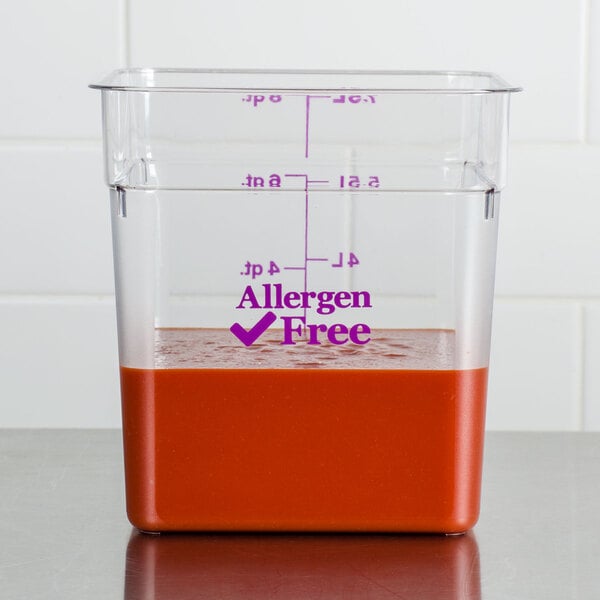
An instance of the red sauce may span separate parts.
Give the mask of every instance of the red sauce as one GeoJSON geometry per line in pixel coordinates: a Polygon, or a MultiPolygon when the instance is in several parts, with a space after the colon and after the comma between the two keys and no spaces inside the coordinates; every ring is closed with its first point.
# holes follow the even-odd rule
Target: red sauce
{"type": "MultiPolygon", "coordinates": [[[[361,368],[358,358],[353,367],[330,368],[315,360],[304,368],[236,368],[235,351],[230,351],[226,368],[174,368],[177,358],[165,368],[149,369],[121,368],[128,515],[133,524],[144,530],[262,530],[463,532],[473,526],[478,518],[487,373],[485,368],[468,370],[440,369],[430,355],[430,369],[361,368]]],[[[414,348],[405,349],[406,356],[424,352],[418,347],[419,332],[412,332],[414,348]]],[[[422,332],[421,338],[446,337],[450,332],[422,332]]],[[[163,360],[167,354],[164,335],[157,337],[163,360]]],[[[187,365],[185,355],[178,362],[187,365]]]]}

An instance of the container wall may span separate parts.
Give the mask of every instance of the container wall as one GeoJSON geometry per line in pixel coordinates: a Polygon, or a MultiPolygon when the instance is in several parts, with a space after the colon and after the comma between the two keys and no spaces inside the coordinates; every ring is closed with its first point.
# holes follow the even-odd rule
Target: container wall
{"type": "Polygon", "coordinates": [[[472,190],[501,189],[505,182],[508,93],[454,94],[381,92],[355,94],[283,92],[246,93],[238,92],[159,92],[110,90],[103,92],[106,174],[108,185],[152,189],[244,189],[247,176],[267,178],[310,169],[311,178],[328,179],[331,189],[338,189],[340,175],[378,176],[380,188],[388,190],[472,190]]]}
{"type": "Polygon", "coordinates": [[[315,366],[332,368],[459,369],[486,367],[488,362],[499,198],[505,175],[508,93],[449,93],[253,91],[103,91],[107,181],[113,188],[113,223],[122,365],[134,367],[199,368],[231,366],[230,352],[238,368],[315,366]]]}
{"type": "Polygon", "coordinates": [[[353,348],[362,356],[360,368],[474,368],[487,366],[492,305],[499,193],[493,204],[489,193],[393,192],[349,193],[317,189],[302,191],[243,192],[235,191],[114,190],[112,207],[122,364],[134,367],[217,367],[231,365],[227,352],[247,353],[246,343],[229,332],[234,324],[249,332],[267,312],[276,315],[267,332],[248,345],[256,356],[265,341],[273,342],[263,362],[249,364],[242,358],[239,367],[287,367],[287,351],[304,352],[304,359],[327,360],[330,368],[356,368],[332,345],[329,331],[316,331],[312,341],[306,339],[305,326],[358,328],[354,339],[341,333],[334,338],[342,348],[353,348]],[[418,330],[438,333],[409,350],[418,340],[389,340],[389,330],[418,330]],[[172,330],[198,329],[200,338],[182,338],[172,330]],[[180,362],[169,362],[177,346],[180,362]]]}
{"type": "Polygon", "coordinates": [[[145,530],[376,531],[465,532],[478,519],[499,198],[504,177],[507,93],[355,93],[162,91],[104,91],[108,182],[111,186],[128,516],[134,525],[145,530]]]}

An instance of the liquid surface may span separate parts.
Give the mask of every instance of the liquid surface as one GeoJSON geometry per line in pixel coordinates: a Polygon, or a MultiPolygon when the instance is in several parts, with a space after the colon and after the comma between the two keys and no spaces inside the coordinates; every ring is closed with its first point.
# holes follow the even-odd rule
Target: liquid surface
{"type": "MultiPolygon", "coordinates": [[[[412,356],[427,355],[427,359],[413,359],[412,365],[430,365],[422,369],[359,368],[360,360],[351,368],[253,368],[232,366],[255,364],[241,361],[232,350],[221,350],[227,368],[218,360],[219,368],[182,368],[193,355],[199,339],[183,329],[190,343],[181,347],[176,343],[181,329],[170,338],[173,351],[161,369],[121,368],[128,515],[135,525],[145,530],[400,531],[459,532],[470,528],[478,517],[487,369],[457,370],[439,368],[449,355],[427,354],[445,334],[414,331],[410,333],[412,356]]],[[[257,356],[261,349],[240,355],[257,356]]],[[[370,362],[374,354],[364,354],[370,362]]]]}
{"type": "Polygon", "coordinates": [[[217,368],[284,369],[288,368],[317,369],[412,369],[416,370],[431,369],[452,369],[454,365],[454,330],[372,330],[370,342],[364,345],[349,344],[335,345],[324,341],[321,345],[309,345],[300,341],[295,345],[281,345],[281,331],[268,331],[249,348],[238,341],[230,331],[223,329],[170,329],[163,328],[155,330],[155,367],[161,369],[184,368],[217,368]]]}

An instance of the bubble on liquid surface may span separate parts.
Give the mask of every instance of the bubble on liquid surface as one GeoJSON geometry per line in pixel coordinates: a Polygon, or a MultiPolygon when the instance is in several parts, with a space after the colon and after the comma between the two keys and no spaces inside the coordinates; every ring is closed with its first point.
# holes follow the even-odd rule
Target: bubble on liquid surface
{"type": "Polygon", "coordinates": [[[162,328],[155,330],[155,347],[154,356],[155,368],[166,369],[198,368],[215,369],[227,368],[256,369],[395,369],[411,370],[434,369],[441,370],[454,368],[455,333],[451,330],[375,329],[371,331],[371,341],[363,345],[347,344],[337,345],[326,342],[316,345],[307,344],[305,339],[290,345],[282,344],[282,330],[269,329],[253,345],[245,346],[228,329],[174,329],[162,328]]]}

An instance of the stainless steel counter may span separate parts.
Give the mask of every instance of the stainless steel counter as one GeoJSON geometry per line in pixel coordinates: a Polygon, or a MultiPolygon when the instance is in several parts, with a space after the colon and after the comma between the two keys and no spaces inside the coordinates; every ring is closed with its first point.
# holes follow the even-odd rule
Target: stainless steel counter
{"type": "Polygon", "coordinates": [[[0,430],[0,596],[1,600],[40,599],[82,600],[139,599],[314,599],[413,599],[556,600],[600,598],[600,434],[492,433],[487,436],[481,520],[471,534],[453,537],[435,536],[223,535],[175,535],[153,536],[136,533],[127,522],[124,511],[120,431],[0,430]]]}

